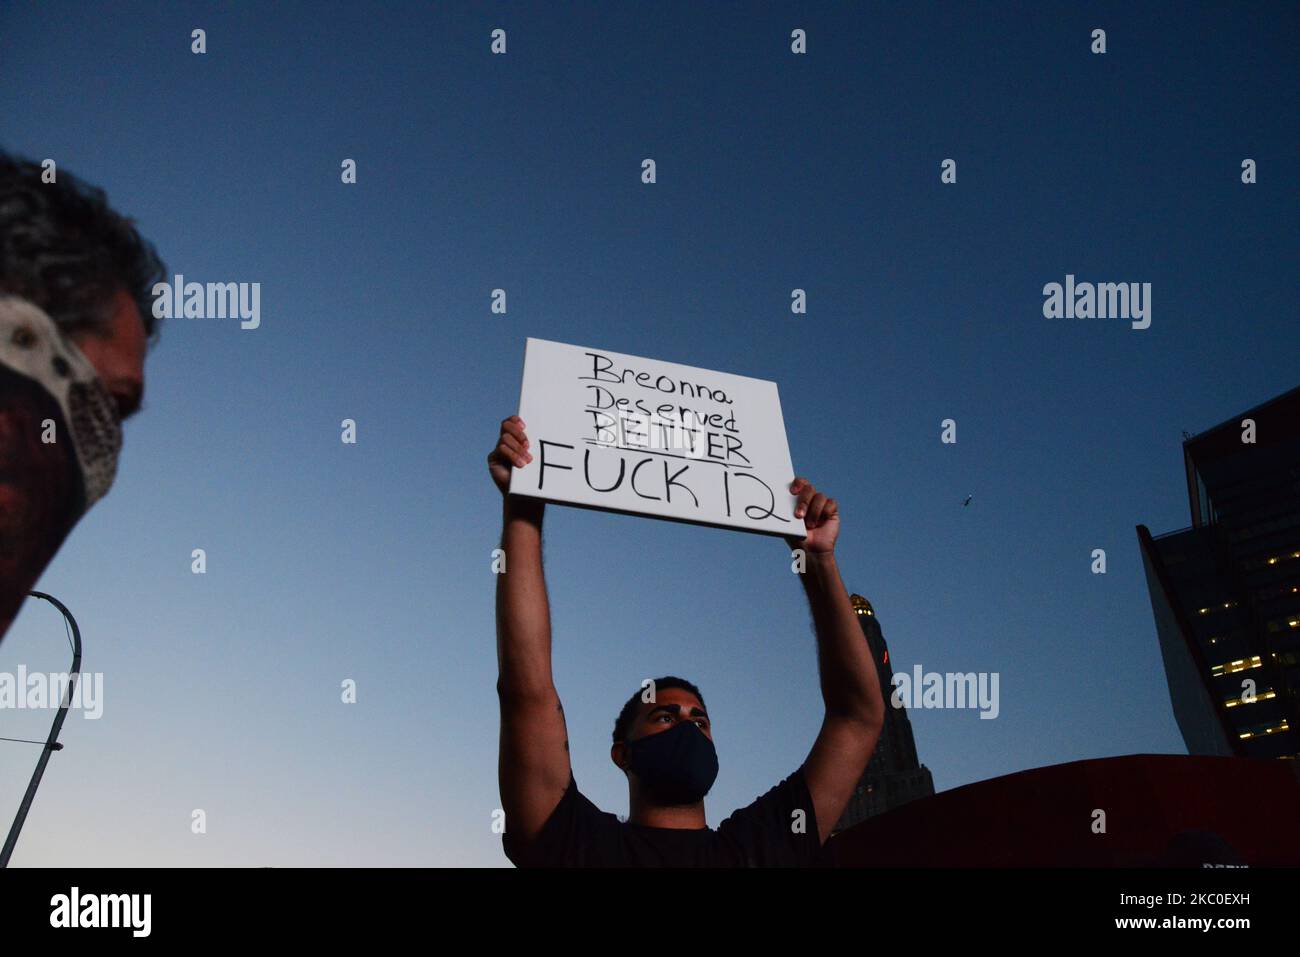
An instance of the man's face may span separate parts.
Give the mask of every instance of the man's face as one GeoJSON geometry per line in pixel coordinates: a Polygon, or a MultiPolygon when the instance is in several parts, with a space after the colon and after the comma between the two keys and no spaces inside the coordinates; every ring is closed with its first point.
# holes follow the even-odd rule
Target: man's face
{"type": "Polygon", "coordinates": [[[125,290],[121,288],[112,300],[110,320],[107,324],[94,328],[77,330],[68,336],[93,365],[107,389],[116,402],[121,418],[125,419],[139,409],[144,390],[144,363],[147,345],[145,326],[135,302],[125,290]]]}
{"type": "MultiPolygon", "coordinates": [[[[693,722],[712,740],[711,723],[701,701],[693,694],[685,689],[671,688],[656,691],[654,703],[640,702],[638,713],[628,732],[628,742],[669,730],[682,722],[693,722]]],[[[613,745],[611,755],[616,765],[625,771],[628,766],[628,745],[623,741],[613,745]]]]}

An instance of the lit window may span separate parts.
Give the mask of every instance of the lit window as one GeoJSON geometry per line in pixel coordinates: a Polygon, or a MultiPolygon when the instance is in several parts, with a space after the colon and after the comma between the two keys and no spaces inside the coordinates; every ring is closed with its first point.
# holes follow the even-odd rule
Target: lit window
{"type": "Polygon", "coordinates": [[[1218,676],[1229,674],[1263,666],[1260,656],[1253,656],[1248,659],[1240,659],[1230,662],[1213,666],[1211,675],[1218,676]]]}
{"type": "Polygon", "coordinates": [[[1244,740],[1256,737],[1269,735],[1289,730],[1290,726],[1286,719],[1283,719],[1280,724],[1269,726],[1257,726],[1240,734],[1239,737],[1244,740]]]}
{"type": "Polygon", "coordinates": [[[1274,690],[1270,689],[1268,691],[1255,695],[1253,699],[1245,700],[1240,696],[1230,697],[1224,701],[1225,708],[1231,708],[1247,704],[1253,704],[1261,701],[1274,699],[1278,696],[1274,690]]]}

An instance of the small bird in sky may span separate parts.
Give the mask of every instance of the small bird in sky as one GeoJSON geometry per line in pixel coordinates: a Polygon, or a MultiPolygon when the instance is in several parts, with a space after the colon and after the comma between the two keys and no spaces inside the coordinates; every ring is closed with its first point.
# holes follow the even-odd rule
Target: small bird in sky
{"type": "Polygon", "coordinates": [[[968,495],[963,503],[963,507],[968,506],[971,502],[973,498],[973,495],[968,495]]]}

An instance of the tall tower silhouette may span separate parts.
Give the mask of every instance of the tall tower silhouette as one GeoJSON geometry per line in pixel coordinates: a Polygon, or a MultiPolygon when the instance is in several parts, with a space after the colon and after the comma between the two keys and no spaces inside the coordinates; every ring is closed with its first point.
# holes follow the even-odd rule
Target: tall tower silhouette
{"type": "Polygon", "coordinates": [[[833,833],[852,826],[870,817],[916,799],[935,794],[930,770],[919,763],[913,732],[905,708],[893,706],[890,701],[893,674],[888,648],[871,603],[862,595],[852,594],[851,599],[876,665],[885,705],[885,720],[876,749],[833,833]]]}

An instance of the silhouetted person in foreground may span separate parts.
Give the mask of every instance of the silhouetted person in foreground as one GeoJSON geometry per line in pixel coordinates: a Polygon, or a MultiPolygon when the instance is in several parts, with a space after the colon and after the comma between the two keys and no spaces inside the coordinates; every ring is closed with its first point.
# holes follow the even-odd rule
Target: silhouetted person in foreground
{"type": "Polygon", "coordinates": [[[54,182],[44,182],[41,167],[0,152],[0,640],[8,629],[28,593],[78,520],[112,486],[122,439],[121,422],[139,408],[144,386],[144,358],[156,324],[151,307],[152,286],[164,272],[156,253],[127,220],[108,207],[105,195],[60,169],[54,182]]]}
{"type": "Polygon", "coordinates": [[[626,823],[598,809],[579,790],[571,772],[566,724],[552,677],[550,619],[541,552],[542,500],[508,494],[510,468],[526,468],[532,460],[524,423],[515,415],[503,420],[498,445],[488,457],[491,476],[503,495],[506,571],[498,576],[497,613],[501,723],[499,782],[505,815],[504,850],[511,861],[520,866],[810,866],[818,860],[820,849],[843,811],[873,751],[883,723],[884,707],[876,669],[832,552],[840,527],[838,505],[800,477],[789,488],[798,498],[794,517],[806,519],[807,538],[787,537],[788,546],[807,552],[807,568],[801,578],[814,619],[825,718],[804,764],[748,806],[737,810],[714,830],[706,824],[703,800],[719,771],[711,724],[700,689],[680,678],[665,677],[630,698],[615,722],[610,757],[628,778],[630,814],[626,823]]]}

